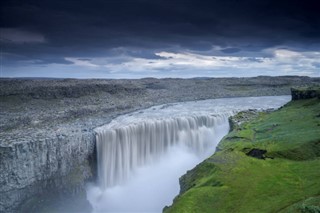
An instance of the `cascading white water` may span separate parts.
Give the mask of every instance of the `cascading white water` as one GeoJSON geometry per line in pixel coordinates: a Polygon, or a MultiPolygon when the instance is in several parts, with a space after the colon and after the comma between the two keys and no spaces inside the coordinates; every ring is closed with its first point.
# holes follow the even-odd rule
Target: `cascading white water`
{"type": "Polygon", "coordinates": [[[137,167],[142,166],[159,158],[171,146],[182,143],[199,155],[205,153],[212,145],[211,140],[206,140],[204,131],[212,131],[214,136],[215,128],[223,124],[227,123],[227,119],[230,114],[223,114],[216,116],[197,116],[173,118],[164,120],[144,122],[121,127],[114,129],[110,129],[103,127],[96,130],[96,137],[98,156],[98,174],[100,186],[104,188],[116,185],[124,182],[137,167]]]}
{"type": "Polygon", "coordinates": [[[86,196],[92,205],[95,212],[161,212],[163,207],[171,204],[173,199],[179,192],[179,186],[178,179],[187,171],[214,153],[216,146],[223,136],[229,132],[228,116],[240,111],[250,109],[260,109],[277,108],[290,101],[290,96],[277,96],[273,97],[263,97],[229,98],[180,103],[157,106],[118,117],[108,124],[95,129],[96,135],[98,162],[98,173],[99,181],[98,185],[89,185],[86,196]]]}

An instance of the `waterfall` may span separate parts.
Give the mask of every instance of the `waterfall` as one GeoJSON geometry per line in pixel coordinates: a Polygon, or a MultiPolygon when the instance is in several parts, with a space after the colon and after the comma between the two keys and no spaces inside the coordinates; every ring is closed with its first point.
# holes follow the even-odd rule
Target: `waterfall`
{"type": "Polygon", "coordinates": [[[105,188],[117,185],[125,182],[135,170],[139,167],[156,160],[168,150],[172,146],[182,144],[189,148],[194,152],[200,155],[213,147],[212,142],[205,134],[209,131],[213,136],[221,125],[227,126],[230,113],[225,113],[220,115],[211,115],[187,116],[175,118],[170,118],[154,120],[147,120],[142,122],[129,124],[121,126],[113,126],[107,125],[95,129],[96,135],[98,166],[98,178],[100,187],[105,188]]]}
{"type": "Polygon", "coordinates": [[[192,169],[199,163],[214,153],[216,146],[229,129],[228,117],[240,111],[251,109],[256,109],[260,110],[272,108],[276,109],[291,100],[291,96],[279,96],[275,97],[261,97],[227,98],[188,102],[161,105],[119,116],[111,121],[110,123],[95,129],[96,136],[98,172],[98,184],[89,185],[87,191],[87,198],[93,207],[95,213],[104,212],[162,212],[163,207],[171,204],[173,199],[179,192],[180,188],[178,179],[188,170],[192,169]]]}

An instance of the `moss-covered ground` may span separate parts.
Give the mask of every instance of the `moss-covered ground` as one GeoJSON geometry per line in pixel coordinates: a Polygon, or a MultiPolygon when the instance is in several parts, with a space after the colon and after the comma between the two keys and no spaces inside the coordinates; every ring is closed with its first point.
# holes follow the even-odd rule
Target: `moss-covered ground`
{"type": "Polygon", "coordinates": [[[180,179],[182,190],[179,196],[175,198],[173,205],[163,210],[167,212],[202,212],[237,212],[241,213],[260,212],[305,212],[316,213],[320,212],[320,99],[312,99],[292,101],[277,111],[270,113],[263,113],[255,119],[242,125],[231,132],[219,143],[219,151],[190,171],[180,179]],[[247,155],[252,149],[265,150],[264,159],[260,159],[247,155]]]}

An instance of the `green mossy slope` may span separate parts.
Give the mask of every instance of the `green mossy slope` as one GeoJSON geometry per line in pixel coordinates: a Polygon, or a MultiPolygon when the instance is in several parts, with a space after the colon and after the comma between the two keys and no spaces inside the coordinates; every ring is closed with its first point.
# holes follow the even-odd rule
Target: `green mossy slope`
{"type": "Polygon", "coordinates": [[[254,120],[242,125],[228,134],[219,145],[219,151],[189,172],[180,179],[181,189],[180,195],[176,197],[172,206],[163,210],[167,212],[202,212],[241,212],[245,213],[252,212],[320,212],[320,98],[292,101],[279,110],[271,113],[263,113],[254,120]],[[246,155],[254,149],[266,151],[260,159],[246,155]]]}

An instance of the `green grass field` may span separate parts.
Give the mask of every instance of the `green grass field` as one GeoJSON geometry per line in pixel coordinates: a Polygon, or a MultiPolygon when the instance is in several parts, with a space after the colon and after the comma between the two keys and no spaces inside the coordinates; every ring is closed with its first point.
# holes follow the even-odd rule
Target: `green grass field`
{"type": "Polygon", "coordinates": [[[165,212],[184,212],[188,213],[195,212],[241,212],[245,213],[256,212],[299,212],[320,213],[320,99],[312,99],[292,101],[279,110],[271,113],[263,113],[257,118],[242,125],[228,134],[219,145],[219,151],[190,171],[180,179],[182,190],[181,194],[175,198],[173,205],[165,210],[165,212]],[[246,155],[252,149],[266,150],[265,159],[259,159],[246,155]]]}

